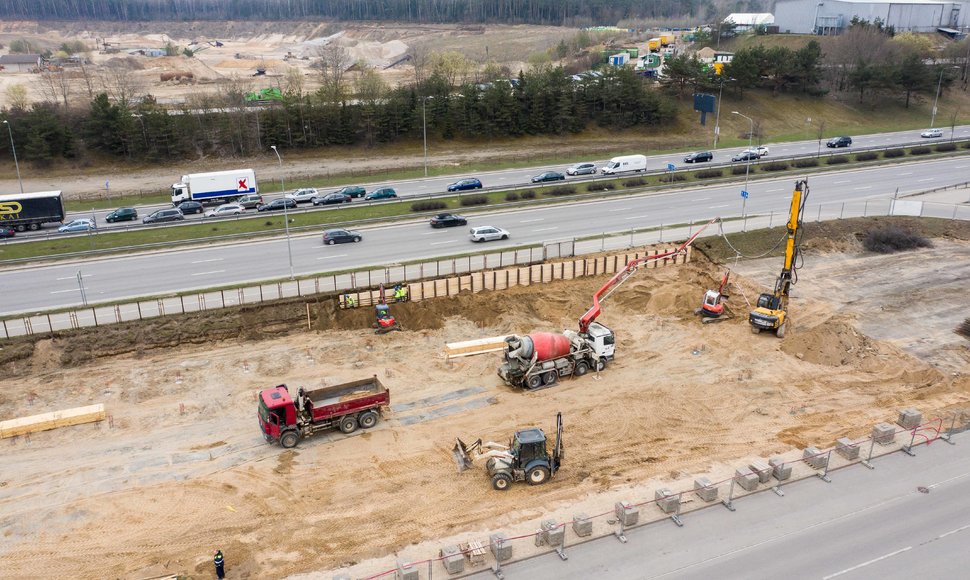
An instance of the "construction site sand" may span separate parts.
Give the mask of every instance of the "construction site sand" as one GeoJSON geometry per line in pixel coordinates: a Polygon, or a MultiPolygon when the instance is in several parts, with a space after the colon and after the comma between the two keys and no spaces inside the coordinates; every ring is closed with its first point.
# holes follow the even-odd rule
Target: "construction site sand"
{"type": "MultiPolygon", "coordinates": [[[[0,381],[0,402],[5,418],[104,401],[112,422],[55,430],[4,442],[5,467],[0,485],[0,566],[6,578],[33,578],[40,573],[76,578],[139,577],[163,573],[208,574],[216,547],[228,554],[234,578],[276,577],[341,567],[394,553],[416,543],[462,534],[513,529],[548,512],[579,504],[609,509],[618,489],[648,497],[644,481],[720,469],[737,458],[772,455],[808,445],[829,446],[837,436],[863,437],[874,423],[893,419],[898,408],[915,405],[928,415],[970,400],[967,376],[946,374],[892,345],[860,334],[848,306],[836,314],[823,295],[795,301],[798,322],[785,340],[751,334],[743,314],[714,325],[701,325],[692,313],[701,296],[720,277],[715,268],[698,263],[642,272],[611,297],[600,320],[618,333],[617,359],[598,379],[588,375],[533,394],[504,386],[495,374],[500,354],[444,360],[444,343],[506,333],[573,328],[603,279],[591,279],[392,306],[408,331],[376,337],[369,329],[372,312],[331,310],[319,323],[324,329],[261,342],[229,341],[105,359],[76,368],[60,367],[61,341],[41,343],[20,375],[0,381]],[[263,442],[256,426],[255,390],[281,383],[310,388],[365,377],[375,373],[390,388],[395,408],[376,429],[348,436],[333,434],[315,437],[288,451],[263,442]],[[557,411],[564,413],[567,462],[551,483],[537,488],[518,484],[506,493],[494,492],[480,466],[458,476],[449,451],[456,437],[504,441],[514,429],[534,425],[551,428],[557,411]]],[[[967,252],[964,242],[959,248],[931,249],[934,259],[912,260],[911,267],[930,271],[967,252]]],[[[889,295],[895,272],[883,269],[880,283],[889,295]]],[[[737,279],[749,296],[758,283],[737,279]]],[[[833,268],[828,274],[835,281],[847,273],[833,268]]],[[[911,340],[921,339],[921,328],[913,325],[911,340]]]]}

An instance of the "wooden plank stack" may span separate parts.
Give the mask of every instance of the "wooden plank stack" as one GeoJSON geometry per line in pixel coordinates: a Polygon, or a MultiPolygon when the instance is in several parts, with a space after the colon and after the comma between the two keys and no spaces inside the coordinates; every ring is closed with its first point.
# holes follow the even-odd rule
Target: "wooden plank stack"
{"type": "Polygon", "coordinates": [[[448,359],[504,350],[506,346],[505,339],[507,335],[491,337],[461,342],[447,343],[445,347],[446,358],[448,359]]]}
{"type": "Polygon", "coordinates": [[[31,416],[12,419],[0,422],[0,439],[9,438],[40,431],[104,420],[106,416],[103,403],[93,405],[50,412],[31,416]]]}

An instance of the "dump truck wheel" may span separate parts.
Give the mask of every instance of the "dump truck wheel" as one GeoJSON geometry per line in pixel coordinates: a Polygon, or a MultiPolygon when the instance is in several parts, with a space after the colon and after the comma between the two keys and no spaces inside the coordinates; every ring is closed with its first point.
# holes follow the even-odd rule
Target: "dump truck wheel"
{"type": "Polygon", "coordinates": [[[586,362],[579,362],[576,366],[574,372],[574,376],[583,376],[588,372],[589,368],[586,362]]]}
{"type": "Polygon", "coordinates": [[[506,473],[498,473],[492,477],[492,485],[493,489],[500,491],[504,491],[510,488],[512,483],[511,477],[506,473]]]}
{"type": "Polygon", "coordinates": [[[542,374],[542,380],[543,384],[547,386],[551,385],[555,383],[558,377],[557,373],[554,371],[550,371],[542,374]]]}
{"type": "Polygon", "coordinates": [[[296,447],[298,442],[299,438],[297,433],[293,431],[289,431],[282,434],[280,438],[280,442],[281,446],[288,449],[296,447]]]}
{"type": "Polygon", "coordinates": [[[352,415],[348,415],[341,418],[339,424],[339,428],[343,433],[348,434],[353,432],[357,430],[358,424],[357,419],[352,415]]]}
{"type": "Polygon", "coordinates": [[[538,466],[530,470],[527,476],[527,480],[530,485],[539,485],[545,483],[550,478],[550,472],[546,467],[538,466]]]}
{"type": "Polygon", "coordinates": [[[527,378],[527,385],[529,389],[534,389],[542,385],[542,379],[541,375],[533,375],[527,378]]]}
{"type": "Polygon", "coordinates": [[[376,412],[370,411],[366,411],[359,416],[358,421],[361,428],[365,429],[369,429],[374,427],[378,422],[378,416],[376,412]]]}

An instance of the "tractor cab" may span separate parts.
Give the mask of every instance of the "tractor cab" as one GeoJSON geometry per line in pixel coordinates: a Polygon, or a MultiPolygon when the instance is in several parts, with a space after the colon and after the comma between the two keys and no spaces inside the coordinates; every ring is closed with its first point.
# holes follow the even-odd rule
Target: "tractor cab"
{"type": "Polygon", "coordinates": [[[544,432],[539,428],[531,428],[515,432],[510,447],[510,452],[514,458],[515,468],[524,468],[524,466],[537,459],[548,460],[549,458],[546,446],[546,438],[544,432]]]}

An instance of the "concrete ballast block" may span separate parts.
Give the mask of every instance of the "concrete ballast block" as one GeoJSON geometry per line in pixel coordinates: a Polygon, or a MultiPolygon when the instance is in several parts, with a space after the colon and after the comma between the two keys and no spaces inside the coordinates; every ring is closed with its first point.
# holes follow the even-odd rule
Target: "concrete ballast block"
{"type": "Polygon", "coordinates": [[[572,527],[576,536],[584,537],[592,535],[593,531],[592,526],[592,522],[588,515],[584,513],[580,513],[573,516],[572,527]]]}
{"type": "Polygon", "coordinates": [[[814,469],[825,469],[828,463],[828,454],[823,454],[817,447],[808,447],[803,452],[803,458],[808,465],[814,469]]]}
{"type": "Polygon", "coordinates": [[[897,422],[903,429],[913,429],[919,426],[922,422],[922,413],[912,407],[899,412],[899,417],[897,422]]]}
{"type": "Polygon", "coordinates": [[[680,496],[669,489],[665,488],[662,488],[655,491],[655,502],[662,511],[667,514],[679,512],[680,502],[680,496]]]}
{"type": "Polygon", "coordinates": [[[630,502],[615,502],[615,516],[620,523],[625,526],[633,526],[638,522],[639,510],[630,502]]]}
{"type": "Polygon", "coordinates": [[[841,455],[848,460],[855,460],[859,458],[860,451],[859,446],[853,443],[850,439],[844,437],[836,440],[836,451],[841,455]]]}
{"type": "Polygon", "coordinates": [[[894,442],[895,434],[895,428],[892,424],[884,423],[879,423],[874,426],[871,435],[875,443],[882,445],[889,445],[894,442]]]}
{"type": "Polygon", "coordinates": [[[547,544],[553,547],[562,546],[564,542],[565,530],[564,526],[560,526],[555,520],[550,519],[541,521],[541,527],[545,535],[545,540],[547,544]]]}
{"type": "Polygon", "coordinates": [[[396,560],[395,580],[419,580],[419,573],[416,567],[409,562],[401,559],[396,560]]]}
{"type": "Polygon", "coordinates": [[[704,501],[708,502],[715,501],[718,495],[718,490],[716,486],[713,486],[709,479],[705,477],[700,477],[694,480],[694,491],[697,496],[704,501]]]}
{"type": "Polygon", "coordinates": [[[736,470],[735,480],[741,488],[747,491],[752,491],[756,489],[759,481],[759,477],[747,467],[741,467],[736,470]]]}
{"type": "Polygon", "coordinates": [[[789,479],[791,476],[792,470],[792,466],[786,463],[783,458],[777,457],[769,460],[769,464],[772,468],[772,475],[779,481],[783,481],[789,479]]]}
{"type": "Polygon", "coordinates": [[[490,535],[489,537],[490,549],[493,555],[498,562],[503,562],[512,558],[512,544],[508,541],[506,533],[498,532],[490,535]]]}
{"type": "Polygon", "coordinates": [[[458,574],[463,572],[465,559],[461,551],[457,545],[453,545],[442,547],[439,554],[442,563],[444,567],[449,574],[458,574]]]}
{"type": "Polygon", "coordinates": [[[350,575],[346,574],[339,574],[332,577],[332,580],[352,580],[350,575]]]}
{"type": "Polygon", "coordinates": [[[760,483],[763,484],[768,483],[771,476],[771,469],[768,464],[761,460],[754,460],[749,465],[749,469],[757,475],[760,483]]]}

